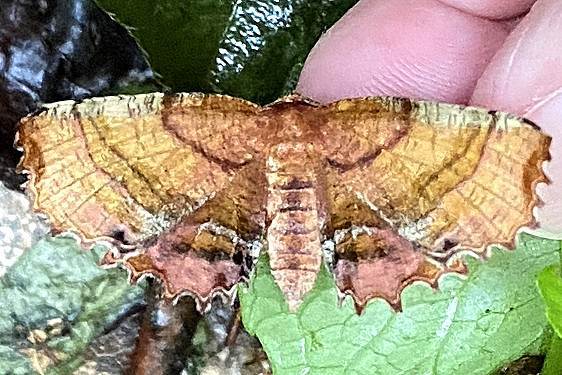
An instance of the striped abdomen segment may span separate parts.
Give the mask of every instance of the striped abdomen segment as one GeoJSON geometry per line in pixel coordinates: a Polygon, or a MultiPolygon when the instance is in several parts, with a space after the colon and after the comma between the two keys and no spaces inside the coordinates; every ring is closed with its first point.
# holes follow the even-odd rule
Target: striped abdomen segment
{"type": "Polygon", "coordinates": [[[280,144],[273,148],[269,156],[267,176],[269,186],[267,208],[268,220],[270,224],[267,231],[268,252],[273,277],[285,296],[291,311],[296,310],[302,301],[304,296],[313,286],[322,263],[322,253],[320,239],[319,217],[316,199],[317,185],[313,164],[314,160],[305,144],[280,144]]]}

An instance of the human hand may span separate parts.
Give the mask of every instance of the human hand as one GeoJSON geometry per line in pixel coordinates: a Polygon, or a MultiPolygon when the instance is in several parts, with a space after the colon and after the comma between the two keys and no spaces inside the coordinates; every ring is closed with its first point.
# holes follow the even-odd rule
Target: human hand
{"type": "Polygon", "coordinates": [[[320,39],[308,57],[300,77],[297,91],[323,103],[346,97],[385,95],[425,99],[454,103],[471,104],[514,113],[532,120],[553,137],[551,162],[545,166],[545,171],[552,181],[550,185],[541,184],[536,188],[545,205],[535,210],[542,229],[553,236],[562,234],[562,2],[555,0],[434,0],[362,0],[320,39]]]}

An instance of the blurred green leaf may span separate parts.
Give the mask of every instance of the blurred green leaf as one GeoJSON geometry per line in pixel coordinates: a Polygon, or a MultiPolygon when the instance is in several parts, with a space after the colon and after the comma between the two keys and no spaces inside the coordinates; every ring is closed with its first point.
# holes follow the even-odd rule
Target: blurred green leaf
{"type": "MultiPolygon", "coordinates": [[[[562,262],[561,262],[544,269],[539,275],[537,279],[537,284],[546,306],[546,315],[555,332],[552,338],[546,357],[544,367],[540,373],[544,375],[557,375],[562,374],[562,281],[561,273],[562,271],[562,262]]],[[[562,261],[562,247],[560,250],[560,258],[562,261]]]]}
{"type": "Polygon", "coordinates": [[[80,248],[74,239],[61,237],[42,240],[24,254],[8,271],[0,281],[0,370],[0,374],[30,374],[35,372],[31,370],[32,357],[36,354],[58,358],[56,365],[63,366],[70,361],[80,364],[78,356],[92,339],[102,333],[105,328],[113,322],[130,306],[142,300],[142,287],[132,287],[128,284],[126,273],[119,269],[105,270],[97,266],[100,255],[105,251],[102,247],[97,247],[90,251],[85,251],[80,248]],[[33,344],[28,338],[33,330],[43,332],[47,335],[44,343],[33,344]],[[63,323],[56,333],[52,333],[48,321],[55,319],[63,323]]]}
{"type": "Polygon", "coordinates": [[[439,291],[434,291],[425,285],[416,284],[403,291],[403,312],[395,313],[384,301],[376,300],[370,303],[361,316],[357,316],[350,299],[346,298],[341,307],[337,307],[338,297],[332,277],[325,270],[321,273],[314,290],[309,293],[297,314],[289,313],[281,292],[274,282],[266,259],[261,259],[256,272],[249,286],[240,288],[240,298],[244,327],[259,337],[270,359],[275,374],[392,374],[396,373],[419,374],[487,374],[526,354],[538,354],[548,331],[548,323],[542,311],[544,307],[534,283],[537,273],[556,259],[559,242],[545,240],[522,234],[517,248],[513,253],[495,249],[489,261],[482,262],[468,258],[470,273],[466,281],[452,274],[441,279],[439,291]]]}
{"type": "Polygon", "coordinates": [[[548,351],[544,365],[541,371],[541,375],[558,375],[562,374],[562,338],[555,334],[552,339],[548,351]]]}
{"type": "Polygon", "coordinates": [[[562,278],[560,274],[560,265],[556,264],[545,268],[539,275],[537,281],[540,292],[544,300],[546,307],[546,314],[550,323],[559,337],[562,337],[562,278]]]}
{"type": "Polygon", "coordinates": [[[294,0],[197,0],[183,1],[161,0],[98,0],[99,4],[114,14],[118,20],[133,28],[133,33],[147,52],[153,68],[162,75],[163,82],[175,91],[215,91],[241,97],[260,103],[267,103],[294,89],[303,62],[319,36],[341,17],[358,0],[318,0],[314,1],[294,0]]]}

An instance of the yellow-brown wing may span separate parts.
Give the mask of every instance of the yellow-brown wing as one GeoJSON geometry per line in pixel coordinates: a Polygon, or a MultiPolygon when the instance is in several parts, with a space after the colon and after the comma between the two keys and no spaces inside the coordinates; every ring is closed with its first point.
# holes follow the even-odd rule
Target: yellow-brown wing
{"type": "Polygon", "coordinates": [[[31,173],[30,188],[34,194],[34,208],[47,213],[57,231],[72,230],[89,240],[109,236],[137,246],[136,252],[110,251],[103,260],[105,264],[123,263],[130,271],[133,280],[147,273],[163,280],[165,296],[171,298],[187,293],[195,296],[201,305],[216,293],[231,289],[245,272],[244,259],[247,255],[242,238],[249,239],[263,228],[264,185],[256,157],[261,147],[261,118],[256,105],[242,100],[218,95],[182,94],[168,96],[157,93],[144,95],[97,98],[78,103],[66,102],[51,104],[42,113],[23,119],[18,140],[25,153],[21,166],[31,173]]]}
{"type": "Polygon", "coordinates": [[[96,98],[77,103],[65,102],[50,104],[42,113],[22,119],[19,135],[19,142],[24,151],[23,168],[31,173],[30,187],[35,196],[35,208],[48,214],[56,230],[74,230],[90,239],[122,232],[131,244],[158,233],[176,219],[192,212],[226,186],[240,167],[251,161],[254,153],[259,123],[257,106],[242,100],[222,96],[195,94],[166,95],[155,93],[143,95],[96,98]]]}
{"type": "Polygon", "coordinates": [[[327,173],[329,199],[333,207],[332,220],[335,229],[345,230],[352,225],[373,227],[378,229],[353,236],[354,241],[344,234],[338,252],[341,259],[336,269],[339,286],[353,294],[360,305],[374,296],[382,296],[394,304],[399,303],[399,291],[413,280],[420,279],[434,283],[440,274],[449,270],[462,270],[462,265],[448,260],[461,249],[470,249],[481,254],[491,244],[512,245],[518,228],[535,224],[531,210],[539,203],[533,189],[537,183],[546,181],[541,164],[549,158],[550,138],[528,122],[508,114],[461,106],[390,98],[374,98],[365,100],[348,100],[335,103],[324,108],[328,115],[325,130],[326,136],[343,133],[350,141],[336,144],[326,156],[330,163],[327,173]],[[369,280],[369,273],[379,275],[378,281],[369,280]],[[370,124],[362,120],[370,117],[370,124]],[[353,140],[359,147],[353,147],[353,140]]]}

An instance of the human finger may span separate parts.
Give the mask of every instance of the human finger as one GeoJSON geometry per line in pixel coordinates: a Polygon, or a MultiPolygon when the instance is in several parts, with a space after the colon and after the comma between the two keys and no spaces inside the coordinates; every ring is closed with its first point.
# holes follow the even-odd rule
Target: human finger
{"type": "Polygon", "coordinates": [[[562,2],[555,0],[539,0],[511,34],[491,62],[479,81],[471,100],[472,104],[513,112],[530,119],[538,124],[553,137],[551,149],[552,161],[545,166],[545,170],[552,183],[548,185],[538,185],[537,190],[545,205],[537,209],[537,215],[542,228],[549,233],[562,234],[562,78],[561,70],[562,52],[562,2]]]}
{"type": "Polygon", "coordinates": [[[477,80],[496,51],[500,47],[510,30],[506,23],[493,21],[469,14],[434,0],[362,0],[354,7],[323,36],[311,52],[302,71],[297,91],[322,102],[326,102],[345,97],[357,97],[373,95],[386,95],[430,99],[450,102],[465,103],[469,100],[477,80]]]}

